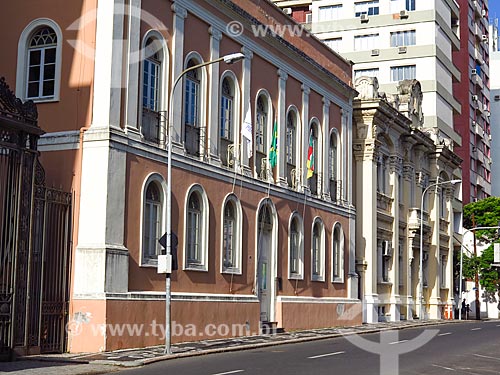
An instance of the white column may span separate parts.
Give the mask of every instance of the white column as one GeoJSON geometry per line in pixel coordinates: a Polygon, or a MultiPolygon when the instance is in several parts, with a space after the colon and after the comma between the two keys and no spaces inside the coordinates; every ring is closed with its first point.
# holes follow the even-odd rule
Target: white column
{"type": "MultiPolygon", "coordinates": [[[[255,125],[253,122],[254,117],[252,112],[251,99],[251,61],[253,57],[253,53],[248,48],[244,47],[241,50],[245,57],[242,63],[243,74],[242,85],[242,100],[241,123],[245,120],[246,113],[250,112],[250,117],[252,124],[252,137],[253,137],[255,125]]],[[[248,176],[252,176],[252,172],[249,165],[248,147],[246,138],[242,137],[240,140],[242,145],[241,150],[240,158],[243,169],[243,173],[248,176]]],[[[254,141],[252,141],[252,147],[254,147],[254,141]]]]}
{"type": "Polygon", "coordinates": [[[143,0],[130,0],[128,7],[128,32],[127,55],[128,61],[126,74],[128,83],[125,89],[126,103],[126,107],[124,112],[125,118],[124,120],[126,132],[130,135],[139,135],[139,130],[138,111],[141,101],[139,101],[140,85],[140,68],[141,62],[139,58],[142,54],[140,52],[141,47],[140,42],[141,4],[143,0]]]}
{"type": "MultiPolygon", "coordinates": [[[[183,7],[175,2],[170,6],[173,12],[173,16],[172,59],[172,72],[171,85],[182,72],[184,67],[184,31],[185,19],[187,16],[187,10],[183,7]]],[[[174,93],[172,106],[173,110],[171,116],[173,125],[172,134],[172,146],[181,145],[182,148],[174,147],[174,151],[184,151],[182,144],[183,143],[182,128],[182,105],[183,87],[182,82],[180,82],[174,93]]]]}
{"type": "Polygon", "coordinates": [[[121,92],[125,82],[122,81],[123,65],[123,47],[124,13],[124,0],[110,0],[108,1],[99,1],[99,6],[97,10],[96,33],[95,64],[95,70],[92,123],[92,127],[97,128],[105,128],[110,127],[120,128],[121,98],[121,92]]]}
{"type": "Polygon", "coordinates": [[[393,200],[391,212],[393,218],[392,229],[392,252],[390,278],[392,282],[392,286],[390,298],[390,317],[391,321],[400,321],[400,310],[399,306],[401,303],[399,292],[399,276],[400,272],[399,267],[399,232],[400,212],[399,203],[400,205],[399,188],[399,177],[402,172],[402,157],[396,154],[390,156],[390,174],[389,179],[392,186],[392,198],[393,200]]]}
{"type": "Polygon", "coordinates": [[[301,86],[302,90],[302,124],[303,128],[302,135],[302,146],[303,148],[302,153],[302,157],[299,164],[302,171],[302,175],[301,184],[303,189],[309,190],[307,183],[307,164],[306,166],[309,143],[309,102],[310,88],[304,84],[301,86]]]}
{"type": "Polygon", "coordinates": [[[430,301],[429,319],[441,319],[440,304],[441,303],[440,274],[439,270],[440,258],[440,217],[439,210],[440,204],[439,199],[441,190],[441,186],[436,186],[428,190],[429,198],[429,202],[433,202],[432,208],[429,215],[429,221],[432,226],[431,244],[429,254],[428,267],[428,287],[430,290],[430,301]]]}
{"type": "Polygon", "coordinates": [[[349,206],[353,206],[353,189],[351,181],[353,181],[353,157],[352,153],[353,131],[352,111],[341,109],[342,123],[342,144],[339,146],[346,150],[346,157],[341,160],[341,169],[338,173],[342,173],[344,183],[342,187],[342,197],[347,201],[349,206]]]}
{"type": "MultiPolygon", "coordinates": [[[[210,161],[220,165],[219,148],[219,123],[218,119],[220,106],[219,101],[219,76],[220,64],[216,63],[208,66],[209,93],[208,98],[208,122],[206,132],[208,136],[208,150],[202,150],[202,154],[207,156],[210,161]]],[[[222,38],[222,32],[212,26],[209,28],[210,40],[210,60],[214,60],[220,57],[220,42],[222,38]]],[[[206,147],[204,143],[201,147],[206,147]]]]}
{"type": "Polygon", "coordinates": [[[330,136],[330,130],[329,125],[330,121],[329,117],[330,105],[330,101],[326,98],[324,96],[322,100],[323,104],[323,111],[322,130],[323,136],[322,155],[320,158],[322,161],[322,168],[320,169],[322,173],[321,184],[321,194],[325,200],[330,200],[330,196],[329,191],[330,191],[329,180],[329,167],[330,169],[329,160],[330,136]]]}
{"type": "Polygon", "coordinates": [[[278,163],[276,168],[277,172],[277,184],[284,187],[288,186],[287,182],[286,167],[286,133],[287,129],[286,116],[286,82],[288,78],[288,74],[280,68],[277,72],[279,78],[278,83],[279,87],[278,88],[279,95],[278,100],[277,119],[278,127],[278,136],[277,149],[278,163]]]}

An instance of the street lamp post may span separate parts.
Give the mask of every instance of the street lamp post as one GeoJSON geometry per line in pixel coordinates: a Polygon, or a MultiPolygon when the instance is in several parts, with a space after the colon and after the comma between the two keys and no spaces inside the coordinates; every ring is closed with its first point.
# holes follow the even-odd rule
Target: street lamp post
{"type": "MultiPolygon", "coordinates": [[[[192,66],[182,71],[176,79],[170,92],[168,117],[167,125],[168,123],[167,140],[168,144],[167,153],[167,182],[166,205],[167,218],[166,219],[166,254],[169,259],[171,259],[171,221],[172,217],[171,212],[171,198],[172,192],[171,188],[172,178],[172,122],[173,100],[175,89],[177,85],[185,74],[189,72],[208,65],[220,62],[224,62],[227,64],[232,64],[243,59],[245,54],[239,53],[232,53],[216,59],[192,66]]],[[[171,354],[171,284],[170,273],[166,273],[166,312],[165,347],[165,354],[171,354]]]]}
{"type": "MultiPolygon", "coordinates": [[[[460,259],[459,292],[459,301],[462,302],[462,289],[463,267],[463,252],[462,248],[466,246],[462,243],[460,249],[460,259]]],[[[465,232],[472,232],[475,238],[475,231],[478,230],[496,229],[500,229],[500,226],[490,226],[486,227],[475,227],[470,229],[464,228],[465,232]]],[[[478,289],[479,285],[475,282],[476,294],[476,306],[479,306],[479,300],[478,295],[479,291],[478,289]]],[[[462,314],[461,307],[461,305],[457,306],[459,310],[459,320],[463,319],[462,318],[462,314]]],[[[471,253],[469,249],[466,250],[471,253]]],[[[478,319],[478,316],[475,317],[478,319]]],[[[477,271],[476,274],[477,276],[477,271]]],[[[477,311],[476,314],[477,316],[477,311]]]]}
{"type": "Polygon", "coordinates": [[[420,265],[419,274],[419,280],[420,284],[419,291],[419,315],[421,320],[423,320],[423,235],[424,237],[423,228],[423,208],[425,195],[430,188],[436,186],[449,183],[453,185],[462,181],[459,179],[453,179],[455,180],[450,180],[439,182],[434,183],[429,185],[423,190],[421,198],[420,215],[420,246],[419,251],[420,249],[419,258],[420,265]]]}

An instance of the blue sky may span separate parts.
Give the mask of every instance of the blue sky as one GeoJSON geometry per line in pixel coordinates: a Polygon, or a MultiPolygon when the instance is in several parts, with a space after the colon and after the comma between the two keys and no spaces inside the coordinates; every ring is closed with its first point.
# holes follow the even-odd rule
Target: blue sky
{"type": "Polygon", "coordinates": [[[500,18],[500,0],[490,0],[489,3],[489,13],[490,19],[496,18],[500,18]]]}

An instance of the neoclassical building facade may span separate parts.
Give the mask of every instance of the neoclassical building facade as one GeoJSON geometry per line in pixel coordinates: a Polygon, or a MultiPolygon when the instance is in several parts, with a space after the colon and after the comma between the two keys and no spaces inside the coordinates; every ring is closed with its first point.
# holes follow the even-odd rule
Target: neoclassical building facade
{"type": "Polygon", "coordinates": [[[446,306],[454,304],[453,277],[454,222],[460,212],[452,204],[455,197],[459,197],[460,190],[453,184],[444,184],[429,188],[423,198],[423,209],[421,213],[422,195],[428,186],[435,183],[456,179],[461,160],[452,150],[450,144],[423,127],[421,84],[415,80],[401,81],[398,86],[398,94],[389,96],[378,91],[378,80],[372,77],[360,77],[354,82],[359,95],[354,101],[353,148],[355,163],[355,203],[357,211],[356,232],[356,266],[359,274],[364,311],[363,319],[367,322],[421,318],[444,319],[446,306]],[[420,249],[421,229],[423,219],[423,245],[420,249]],[[423,281],[419,277],[419,267],[423,267],[423,281]],[[419,312],[420,298],[422,298],[423,311],[419,312]]]}
{"type": "Polygon", "coordinates": [[[37,102],[40,125],[46,132],[38,144],[48,183],[73,191],[74,200],[72,261],[69,308],[68,347],[71,352],[98,351],[163,344],[162,330],[151,331],[153,324],[165,324],[165,275],[157,273],[157,257],[163,250],[157,240],[165,233],[167,216],[171,215],[173,232],[177,235],[179,269],[172,274],[172,320],[183,327],[194,324],[197,333],[185,330],[173,336],[173,342],[207,339],[230,335],[255,334],[266,324],[286,330],[360,324],[362,312],[355,269],[355,216],[353,184],[352,123],[354,90],[351,85],[351,65],[314,38],[289,33],[279,36],[268,32],[257,36],[254,26],[289,24],[289,18],[268,1],[182,0],[76,0],[62,10],[56,0],[47,0],[43,8],[25,6],[24,1],[4,3],[4,14],[12,16],[8,31],[4,23],[4,52],[0,67],[20,98],[37,102]],[[172,137],[172,206],[167,210],[167,131],[172,137]],[[183,75],[184,70],[240,51],[245,58],[231,65],[220,62],[198,67],[183,75]],[[230,327],[234,325],[246,328],[235,333],[231,329],[205,331],[206,327],[230,327]],[[114,329],[132,324],[142,329],[141,333],[126,329],[120,334],[114,329]],[[277,161],[271,161],[271,148],[277,149],[277,161]],[[173,81],[184,75],[172,95],[173,81]]]}

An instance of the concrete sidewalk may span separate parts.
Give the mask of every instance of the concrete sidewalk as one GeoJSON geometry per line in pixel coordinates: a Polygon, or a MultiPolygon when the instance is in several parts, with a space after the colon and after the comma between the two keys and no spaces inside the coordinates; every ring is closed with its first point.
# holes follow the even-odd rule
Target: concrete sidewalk
{"type": "Polygon", "coordinates": [[[410,321],[375,323],[351,327],[318,329],[283,333],[272,335],[263,335],[192,342],[172,345],[172,355],[165,355],[163,346],[152,347],[140,349],[130,349],[101,353],[76,354],[40,355],[21,358],[17,361],[4,363],[0,362],[0,373],[16,374],[45,375],[49,370],[51,374],[71,375],[90,374],[101,374],[120,370],[124,367],[131,367],[142,366],[150,363],[177,358],[232,351],[258,348],[277,345],[319,340],[347,335],[374,333],[387,330],[403,329],[427,326],[432,326],[467,321],[436,320],[434,321],[410,321]]]}

